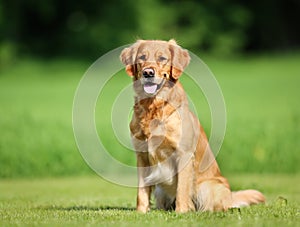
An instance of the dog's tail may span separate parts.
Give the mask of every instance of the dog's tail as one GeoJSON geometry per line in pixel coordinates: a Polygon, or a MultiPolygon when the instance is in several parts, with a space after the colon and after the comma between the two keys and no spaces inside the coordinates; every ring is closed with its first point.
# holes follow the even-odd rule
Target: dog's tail
{"type": "Polygon", "coordinates": [[[265,198],[263,194],[260,192],[256,190],[242,190],[240,191],[232,192],[232,203],[231,207],[234,208],[242,207],[244,206],[248,206],[254,204],[264,203],[265,202],[265,198]]]}

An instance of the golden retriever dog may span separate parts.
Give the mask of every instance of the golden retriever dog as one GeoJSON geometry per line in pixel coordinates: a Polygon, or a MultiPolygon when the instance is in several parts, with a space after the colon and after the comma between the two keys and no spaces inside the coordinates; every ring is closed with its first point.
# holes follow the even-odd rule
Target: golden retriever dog
{"type": "Polygon", "coordinates": [[[188,51],[180,47],[175,40],[166,41],[154,40],[140,40],[122,51],[120,58],[126,69],[127,74],[133,78],[133,84],[135,95],[134,113],[130,125],[131,136],[137,159],[138,175],[137,211],[145,213],[150,210],[150,199],[153,189],[157,209],[174,210],[179,213],[191,211],[220,211],[238,207],[261,203],[265,201],[263,194],[255,190],[245,190],[232,192],[227,179],[222,176],[217,163],[210,148],[206,135],[198,120],[189,109],[187,97],[183,88],[178,79],[181,75],[185,67],[189,64],[190,58],[188,51]]]}

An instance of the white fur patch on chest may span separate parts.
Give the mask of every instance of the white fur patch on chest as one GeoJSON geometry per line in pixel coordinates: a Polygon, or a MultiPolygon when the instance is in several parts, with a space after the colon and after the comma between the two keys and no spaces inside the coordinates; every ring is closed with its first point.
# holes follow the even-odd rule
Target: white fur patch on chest
{"type": "Polygon", "coordinates": [[[172,185],[174,182],[174,178],[176,174],[175,168],[168,162],[167,161],[163,163],[158,163],[157,165],[153,166],[150,167],[151,172],[145,179],[145,183],[148,185],[155,185],[161,183],[167,184],[168,185],[172,185]]]}

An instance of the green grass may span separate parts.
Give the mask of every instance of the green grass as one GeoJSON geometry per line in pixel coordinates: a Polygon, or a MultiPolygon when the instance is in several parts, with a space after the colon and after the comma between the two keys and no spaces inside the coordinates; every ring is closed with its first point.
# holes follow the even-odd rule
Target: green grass
{"type": "MultiPolygon", "coordinates": [[[[223,146],[217,158],[223,172],[228,173],[299,173],[300,151],[300,107],[299,102],[300,92],[299,88],[300,80],[300,54],[246,57],[226,60],[209,58],[204,60],[213,72],[222,88],[227,108],[227,130],[223,146]]],[[[24,177],[61,176],[88,174],[92,172],[85,163],[77,149],[72,130],[72,110],[73,98],[80,79],[90,64],[86,63],[62,60],[51,61],[26,59],[17,61],[13,66],[0,69],[0,127],[1,131],[0,140],[0,178],[24,177]]],[[[119,144],[113,132],[110,121],[110,111],[116,95],[132,81],[123,71],[110,80],[100,97],[96,110],[96,120],[98,133],[107,149],[113,156],[125,163],[134,165],[135,159],[133,152],[127,150],[119,144]]],[[[186,77],[182,77],[182,83],[195,104],[199,118],[208,133],[211,125],[209,108],[203,95],[192,81],[186,77]]],[[[120,117],[124,117],[124,121],[128,121],[128,116],[120,113],[120,117]]],[[[132,99],[127,102],[133,103],[132,99]]]]}
{"type": "MultiPolygon", "coordinates": [[[[283,56],[263,56],[235,59],[221,60],[209,58],[205,61],[214,73],[223,91],[227,109],[227,130],[225,140],[221,151],[217,158],[223,172],[229,179],[234,190],[253,188],[261,190],[267,196],[267,203],[264,205],[213,213],[208,212],[198,213],[179,214],[154,210],[145,215],[134,212],[135,207],[136,189],[114,185],[92,175],[76,147],[72,129],[72,107],[74,94],[79,81],[88,67],[87,63],[59,60],[50,62],[31,60],[18,61],[14,66],[0,70],[0,167],[0,226],[69,226],[178,226],[299,226],[299,216],[300,190],[299,186],[300,112],[299,98],[300,94],[298,87],[300,83],[299,68],[300,54],[283,56]]],[[[96,110],[97,129],[105,145],[113,156],[126,163],[134,164],[134,154],[123,148],[114,137],[110,122],[110,110],[117,93],[130,83],[130,78],[123,73],[118,73],[109,83],[101,95],[96,110]]],[[[210,128],[210,112],[203,95],[189,78],[182,78],[183,85],[194,102],[203,125],[208,132],[210,128]]],[[[122,173],[117,172],[118,176],[122,177],[122,173]]]]}
{"type": "Polygon", "coordinates": [[[77,151],[72,130],[72,105],[74,93],[81,76],[84,72],[86,65],[73,62],[62,61],[56,62],[43,62],[26,60],[18,62],[12,67],[1,72],[0,81],[0,126],[1,130],[0,145],[0,158],[1,168],[0,177],[43,176],[50,175],[77,174],[89,171],[77,151]]]}
{"type": "Polygon", "coordinates": [[[233,209],[226,212],[218,212],[214,213],[206,212],[202,213],[198,212],[185,214],[177,214],[174,212],[169,212],[159,211],[154,209],[146,215],[140,214],[135,211],[135,205],[136,189],[119,186],[109,183],[95,176],[85,177],[34,179],[28,179],[0,180],[0,226],[7,226],[87,226],[206,226],[299,226],[300,206],[299,208],[300,197],[299,184],[295,184],[299,179],[299,175],[244,175],[246,174],[228,177],[234,189],[257,187],[263,191],[268,199],[266,205],[261,205],[238,209],[233,209]]]}

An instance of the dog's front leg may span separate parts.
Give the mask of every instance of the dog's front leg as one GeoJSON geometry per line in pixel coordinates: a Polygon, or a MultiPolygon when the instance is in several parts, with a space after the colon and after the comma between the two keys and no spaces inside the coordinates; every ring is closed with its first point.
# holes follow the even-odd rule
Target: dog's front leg
{"type": "Polygon", "coordinates": [[[150,202],[151,190],[151,186],[146,186],[144,180],[148,173],[149,164],[148,153],[146,152],[138,152],[136,153],[137,157],[138,177],[138,182],[139,188],[138,186],[137,205],[137,211],[144,213],[145,213],[150,210],[150,202]]]}
{"type": "Polygon", "coordinates": [[[192,155],[190,154],[185,154],[180,159],[178,163],[177,183],[176,202],[176,212],[181,213],[182,213],[195,210],[195,207],[192,200],[193,193],[194,187],[193,170],[193,166],[192,155]]]}

